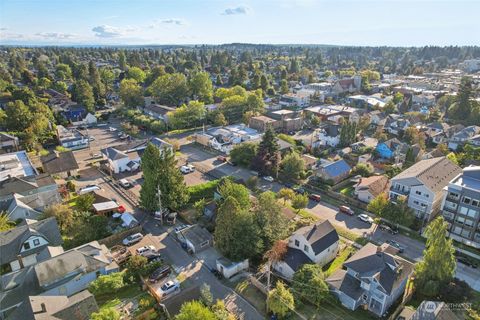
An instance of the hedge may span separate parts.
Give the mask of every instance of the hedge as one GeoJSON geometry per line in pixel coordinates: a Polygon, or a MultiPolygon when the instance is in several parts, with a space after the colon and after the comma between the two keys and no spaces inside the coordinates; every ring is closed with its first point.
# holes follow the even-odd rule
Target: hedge
{"type": "Polygon", "coordinates": [[[217,189],[218,183],[220,182],[220,178],[216,180],[210,181],[205,183],[191,186],[187,189],[190,196],[190,200],[189,201],[190,203],[194,203],[204,198],[204,199],[208,200],[213,198],[215,190],[217,189]]]}

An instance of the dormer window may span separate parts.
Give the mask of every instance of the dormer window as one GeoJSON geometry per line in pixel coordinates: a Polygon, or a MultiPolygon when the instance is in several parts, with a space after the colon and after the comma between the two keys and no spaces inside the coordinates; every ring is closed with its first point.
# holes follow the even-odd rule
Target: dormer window
{"type": "Polygon", "coordinates": [[[33,241],[33,245],[36,246],[40,245],[40,243],[39,239],[34,239],[33,241]]]}
{"type": "Polygon", "coordinates": [[[30,248],[30,243],[29,242],[25,242],[23,245],[24,250],[29,250],[30,248]]]}
{"type": "Polygon", "coordinates": [[[307,245],[304,245],[304,251],[307,252],[309,251],[309,249],[307,245]]]}
{"type": "Polygon", "coordinates": [[[295,246],[298,247],[299,247],[300,243],[299,244],[299,240],[295,240],[295,246]]]}

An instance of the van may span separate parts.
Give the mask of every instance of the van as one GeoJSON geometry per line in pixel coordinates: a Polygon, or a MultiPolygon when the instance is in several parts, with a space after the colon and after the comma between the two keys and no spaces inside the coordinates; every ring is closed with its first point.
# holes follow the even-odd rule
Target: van
{"type": "Polygon", "coordinates": [[[121,179],[120,181],[119,179],[119,184],[124,188],[126,189],[131,187],[131,183],[126,179],[121,179]]]}
{"type": "Polygon", "coordinates": [[[102,189],[98,186],[94,185],[89,185],[85,187],[80,189],[77,193],[80,195],[81,195],[95,191],[99,191],[102,189]]]}

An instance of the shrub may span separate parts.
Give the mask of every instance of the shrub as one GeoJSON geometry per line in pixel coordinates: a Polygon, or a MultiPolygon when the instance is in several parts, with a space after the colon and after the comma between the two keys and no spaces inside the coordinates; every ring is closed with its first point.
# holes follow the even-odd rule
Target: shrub
{"type": "Polygon", "coordinates": [[[101,295],[110,294],[116,292],[120,289],[124,287],[124,276],[122,272],[117,272],[107,275],[102,275],[100,276],[90,284],[89,289],[94,295],[101,295]]]}
{"type": "Polygon", "coordinates": [[[69,180],[70,181],[67,181],[66,185],[67,189],[71,192],[75,192],[76,188],[76,187],[73,181],[69,180]]]}
{"type": "Polygon", "coordinates": [[[190,203],[194,203],[202,199],[212,199],[215,191],[217,188],[218,184],[220,180],[214,180],[205,183],[192,186],[188,187],[187,190],[190,196],[190,203]]]}

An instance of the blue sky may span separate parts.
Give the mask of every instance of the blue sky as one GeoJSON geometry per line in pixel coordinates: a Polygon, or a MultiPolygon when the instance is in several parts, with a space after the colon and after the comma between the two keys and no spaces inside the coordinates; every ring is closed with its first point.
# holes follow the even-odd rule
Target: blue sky
{"type": "Polygon", "coordinates": [[[144,44],[218,44],[231,42],[313,44],[414,46],[431,45],[480,45],[480,0],[273,0],[239,1],[202,0],[9,0],[0,0],[0,44],[123,44],[127,45],[144,44]]]}

